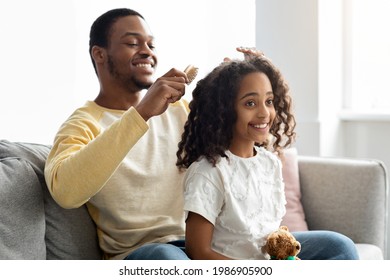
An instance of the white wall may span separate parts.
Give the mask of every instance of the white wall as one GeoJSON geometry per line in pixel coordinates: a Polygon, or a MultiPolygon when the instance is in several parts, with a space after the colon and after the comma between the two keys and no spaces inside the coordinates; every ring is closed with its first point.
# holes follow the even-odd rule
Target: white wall
{"type": "MultiPolygon", "coordinates": [[[[156,38],[157,50],[160,62],[156,76],[161,75],[173,67],[183,69],[189,64],[196,64],[200,69],[199,78],[222,61],[225,56],[239,57],[234,48],[241,45],[248,46],[255,46],[255,0],[205,0],[189,1],[184,4],[182,0],[136,0],[130,1],[108,0],[86,0],[80,1],[72,0],[21,0],[19,1],[1,1],[0,6],[0,36],[1,40],[0,49],[2,56],[0,67],[0,139],[50,144],[58,128],[74,109],[88,100],[94,99],[98,92],[98,83],[88,53],[89,28],[97,16],[112,8],[127,7],[139,11],[146,19],[156,38]]],[[[187,90],[186,98],[190,99],[195,81],[187,90]]]]}
{"type": "Polygon", "coordinates": [[[294,102],[295,112],[297,120],[297,146],[301,153],[310,154],[319,154],[320,148],[319,100],[318,91],[319,86],[318,73],[319,62],[318,57],[318,30],[317,1],[293,0],[295,1],[273,0],[258,0],[256,3],[256,15],[257,19],[256,32],[256,47],[264,51],[265,55],[270,57],[283,73],[290,87],[294,102]]]}

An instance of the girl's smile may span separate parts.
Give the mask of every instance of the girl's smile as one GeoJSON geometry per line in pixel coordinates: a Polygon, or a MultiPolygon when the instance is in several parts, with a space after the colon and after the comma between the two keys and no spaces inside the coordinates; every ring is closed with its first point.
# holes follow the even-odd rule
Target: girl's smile
{"type": "Polygon", "coordinates": [[[259,130],[263,130],[268,127],[268,123],[263,123],[265,124],[248,124],[255,129],[259,130]]]}

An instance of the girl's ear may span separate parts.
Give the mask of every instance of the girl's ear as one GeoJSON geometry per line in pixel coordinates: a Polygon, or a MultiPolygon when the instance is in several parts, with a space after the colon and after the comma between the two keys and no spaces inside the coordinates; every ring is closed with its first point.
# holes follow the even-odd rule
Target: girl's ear
{"type": "Polygon", "coordinates": [[[105,60],[107,54],[105,49],[98,46],[93,46],[91,52],[93,58],[96,64],[103,63],[105,60]]]}

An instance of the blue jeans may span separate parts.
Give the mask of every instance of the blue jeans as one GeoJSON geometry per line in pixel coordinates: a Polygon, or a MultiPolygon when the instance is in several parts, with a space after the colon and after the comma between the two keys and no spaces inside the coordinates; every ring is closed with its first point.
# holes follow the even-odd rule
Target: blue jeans
{"type": "Polygon", "coordinates": [[[152,243],[146,244],[140,247],[128,255],[124,260],[189,260],[188,256],[185,253],[185,240],[178,240],[173,242],[165,243],[152,243]]]}
{"type": "Polygon", "coordinates": [[[293,234],[297,240],[301,243],[301,251],[298,255],[300,259],[305,260],[358,260],[359,258],[357,250],[355,245],[353,241],[349,238],[342,234],[330,231],[304,231],[302,232],[293,232],[293,234]]]}
{"type": "MultiPolygon", "coordinates": [[[[294,235],[301,244],[302,249],[298,256],[303,260],[358,260],[358,254],[355,245],[350,238],[338,233],[330,231],[306,231],[304,232],[293,232],[294,235]]],[[[146,244],[134,251],[125,258],[125,260],[187,260],[189,259],[185,252],[185,243],[183,239],[169,243],[163,244],[156,243],[146,244]]]]}

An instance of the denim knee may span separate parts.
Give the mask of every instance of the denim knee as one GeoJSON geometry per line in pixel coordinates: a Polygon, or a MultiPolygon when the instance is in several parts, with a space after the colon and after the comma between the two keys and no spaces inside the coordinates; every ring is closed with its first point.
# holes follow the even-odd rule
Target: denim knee
{"type": "Polygon", "coordinates": [[[188,260],[188,257],[182,249],[176,246],[171,244],[159,243],[153,243],[147,244],[142,246],[128,255],[124,260],[188,260]]]}
{"type": "Polygon", "coordinates": [[[353,241],[348,237],[342,234],[336,232],[319,230],[320,231],[316,231],[294,232],[293,234],[301,244],[302,249],[299,255],[300,259],[315,260],[355,260],[359,259],[358,253],[355,245],[353,241]]]}
{"type": "Polygon", "coordinates": [[[334,258],[330,258],[332,259],[341,260],[354,260],[359,259],[359,258],[356,246],[352,240],[348,237],[342,234],[335,232],[329,232],[328,236],[330,245],[334,251],[334,258]]]}

